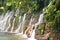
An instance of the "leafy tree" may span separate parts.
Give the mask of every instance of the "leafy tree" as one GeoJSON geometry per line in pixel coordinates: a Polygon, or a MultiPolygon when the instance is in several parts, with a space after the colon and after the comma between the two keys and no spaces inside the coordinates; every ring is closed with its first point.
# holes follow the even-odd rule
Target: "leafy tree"
{"type": "Polygon", "coordinates": [[[59,20],[60,20],[59,16],[60,18],[60,7],[59,3],[60,5],[60,0],[54,0],[51,2],[50,3],[48,6],[48,7],[45,8],[44,12],[46,12],[45,18],[47,19],[49,26],[53,31],[54,29],[54,32],[59,32],[60,28],[59,30],[60,26],[59,28],[60,24],[59,26],[60,22],[59,20]]]}

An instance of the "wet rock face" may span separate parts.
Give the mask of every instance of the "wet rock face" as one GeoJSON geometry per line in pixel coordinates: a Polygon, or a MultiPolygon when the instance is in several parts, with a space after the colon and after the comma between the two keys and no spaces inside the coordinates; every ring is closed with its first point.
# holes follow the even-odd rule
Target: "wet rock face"
{"type": "Polygon", "coordinates": [[[40,36],[39,32],[40,33],[38,29],[35,31],[35,37],[37,40],[41,40],[40,36]]]}
{"type": "Polygon", "coordinates": [[[26,14],[25,25],[28,26],[31,18],[31,14],[27,13],[29,14],[26,14]]]}
{"type": "Polygon", "coordinates": [[[60,40],[60,33],[57,33],[53,36],[54,40],[60,40]]]}

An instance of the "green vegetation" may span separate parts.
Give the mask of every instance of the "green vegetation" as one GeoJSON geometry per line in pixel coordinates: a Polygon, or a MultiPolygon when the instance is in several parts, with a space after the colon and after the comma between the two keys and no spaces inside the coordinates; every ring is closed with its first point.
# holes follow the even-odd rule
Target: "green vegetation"
{"type": "Polygon", "coordinates": [[[51,37],[49,37],[48,40],[53,40],[53,38],[51,37]]]}
{"type": "Polygon", "coordinates": [[[54,32],[59,32],[60,28],[59,30],[60,26],[59,28],[60,24],[59,26],[60,22],[60,7],[59,3],[60,5],[60,0],[54,0],[56,1],[52,1],[48,6],[48,8],[47,6],[44,10],[46,14],[45,17],[47,19],[49,26],[53,31],[54,32]]]}
{"type": "Polygon", "coordinates": [[[40,30],[40,34],[43,35],[45,30],[45,27],[42,27],[40,30]]]}
{"type": "Polygon", "coordinates": [[[8,10],[12,11],[16,11],[16,9],[19,9],[21,14],[25,13],[29,11],[31,12],[29,13],[33,13],[34,11],[38,11],[42,9],[43,9],[44,5],[48,5],[48,4],[50,0],[49,1],[47,0],[17,0],[19,1],[15,0],[0,0],[0,9],[1,11],[0,12],[7,12],[8,10]]]}

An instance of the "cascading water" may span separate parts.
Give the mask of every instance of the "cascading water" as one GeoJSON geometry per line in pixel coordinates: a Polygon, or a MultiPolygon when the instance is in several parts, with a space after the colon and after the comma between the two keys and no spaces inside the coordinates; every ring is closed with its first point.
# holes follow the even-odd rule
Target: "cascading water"
{"type": "Polygon", "coordinates": [[[32,25],[33,28],[35,25],[35,29],[33,29],[31,33],[31,37],[29,38],[28,39],[28,40],[32,40],[30,39],[35,40],[37,40],[33,37],[35,37],[35,31],[37,27],[37,25],[41,24],[43,21],[44,14],[45,13],[41,14],[40,15],[38,22],[32,25]]]}
{"type": "Polygon", "coordinates": [[[5,13],[7,14],[1,19],[3,20],[0,20],[0,26],[2,31],[4,31],[4,30],[6,27],[5,28],[7,20],[11,14],[12,13],[8,14],[10,12],[5,13]]]}
{"type": "Polygon", "coordinates": [[[14,26],[15,18],[14,18],[11,30],[11,32],[13,32],[14,26]]]}
{"type": "Polygon", "coordinates": [[[19,22],[18,27],[15,31],[15,32],[19,33],[19,31],[21,27],[21,15],[19,18],[19,22]]]}
{"type": "Polygon", "coordinates": [[[24,14],[22,22],[22,35],[23,33],[23,29],[25,22],[26,14],[24,14]]]}
{"type": "MultiPolygon", "coordinates": [[[[16,30],[14,30],[14,28],[15,26],[14,26],[15,20],[19,13],[19,10],[16,10],[15,15],[14,14],[12,14],[13,12],[8,12],[5,14],[5,16],[0,16],[1,18],[0,18],[0,30],[1,30],[1,32],[17,33],[18,35],[21,35],[21,34],[18,33],[22,33],[22,36],[20,37],[27,38],[27,40],[31,40],[32,38],[33,40],[37,40],[35,39],[35,30],[36,30],[37,26],[38,25],[43,22],[44,13],[40,14],[40,16],[37,23],[34,24],[32,24],[33,18],[31,17],[30,23],[30,22],[28,27],[30,27],[32,30],[30,31],[30,29],[29,30],[30,31],[30,38],[27,36],[27,34],[26,34],[26,30],[25,33],[23,33],[24,24],[25,24],[25,18],[26,18],[26,14],[24,14],[22,22],[21,22],[21,16],[19,16],[19,23],[18,23],[18,27],[16,28],[16,30]],[[13,17],[13,15],[16,16],[13,18],[12,26],[10,22],[11,18],[13,17]],[[6,27],[6,23],[8,23],[8,26],[6,27]],[[32,28],[35,27],[35,29],[32,28]],[[20,29],[21,29],[21,32],[20,32],[20,29]],[[8,31],[10,29],[10,31],[8,31]],[[32,25],[30,26],[30,25],[32,25]],[[11,27],[11,28],[10,28],[11,27]]],[[[28,28],[27,28],[28,29],[28,28]]],[[[28,31],[28,30],[27,31],[28,31]]]]}
{"type": "Polygon", "coordinates": [[[8,26],[5,31],[7,32],[11,25],[10,21],[12,17],[12,14],[10,18],[9,16],[8,22],[8,26]]]}

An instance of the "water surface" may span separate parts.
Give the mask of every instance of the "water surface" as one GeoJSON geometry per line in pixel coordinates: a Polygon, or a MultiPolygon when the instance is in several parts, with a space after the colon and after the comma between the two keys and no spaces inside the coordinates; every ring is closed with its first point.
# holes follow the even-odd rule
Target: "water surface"
{"type": "Polygon", "coordinates": [[[14,33],[10,33],[4,32],[0,32],[0,40],[27,40],[27,39],[22,37],[22,35],[17,35],[14,33]]]}

